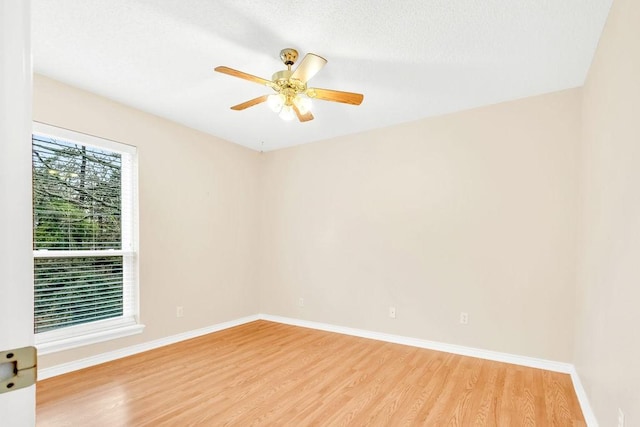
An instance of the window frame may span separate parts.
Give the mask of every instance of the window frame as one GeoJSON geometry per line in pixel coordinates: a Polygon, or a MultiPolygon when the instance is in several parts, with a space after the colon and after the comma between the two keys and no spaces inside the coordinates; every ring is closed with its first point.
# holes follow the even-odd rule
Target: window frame
{"type": "Polygon", "coordinates": [[[123,315],[115,318],[99,320],[42,332],[35,334],[35,342],[39,354],[47,354],[141,333],[145,326],[140,323],[139,308],[139,272],[138,253],[139,249],[138,176],[138,160],[136,147],[100,137],[34,121],[32,130],[32,134],[49,137],[122,154],[121,179],[121,198],[122,202],[121,229],[121,249],[79,250],[33,250],[33,259],[40,258],[108,257],[122,256],[123,264],[123,315]]]}

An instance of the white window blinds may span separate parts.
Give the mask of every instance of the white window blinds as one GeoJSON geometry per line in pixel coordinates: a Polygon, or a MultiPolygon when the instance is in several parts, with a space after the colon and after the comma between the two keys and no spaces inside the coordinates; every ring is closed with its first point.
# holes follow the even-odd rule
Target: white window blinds
{"type": "Polygon", "coordinates": [[[35,333],[103,319],[123,316],[123,267],[122,256],[108,257],[39,258],[35,258],[35,333]]]}

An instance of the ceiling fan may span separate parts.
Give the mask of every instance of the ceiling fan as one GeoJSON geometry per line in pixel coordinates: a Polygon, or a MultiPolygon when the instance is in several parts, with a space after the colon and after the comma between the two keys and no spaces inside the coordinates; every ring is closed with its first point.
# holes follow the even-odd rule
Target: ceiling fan
{"type": "Polygon", "coordinates": [[[269,95],[264,95],[231,107],[232,110],[243,110],[247,108],[264,102],[284,120],[292,120],[296,115],[300,122],[311,121],[314,117],[310,111],[312,99],[316,99],[344,103],[354,105],[360,105],[364,98],[362,94],[325,89],[317,88],[307,88],[307,82],[328,63],[326,59],[312,53],[307,53],[299,65],[293,72],[291,68],[298,58],[298,52],[290,47],[280,51],[280,57],[287,69],[274,73],[271,80],[265,79],[224,66],[215,67],[215,71],[264,85],[273,89],[276,93],[269,95]]]}

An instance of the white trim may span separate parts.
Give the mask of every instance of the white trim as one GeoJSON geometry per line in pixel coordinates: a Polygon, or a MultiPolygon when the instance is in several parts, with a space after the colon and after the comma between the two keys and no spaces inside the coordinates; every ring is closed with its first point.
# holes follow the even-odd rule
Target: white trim
{"type": "Polygon", "coordinates": [[[365,338],[422,348],[489,360],[513,364],[563,373],[571,373],[574,369],[572,364],[505,353],[463,346],[432,341],[359,329],[316,322],[264,314],[260,314],[260,319],[286,324],[365,338]]]}
{"type": "MultiPolygon", "coordinates": [[[[31,11],[31,0],[2,0],[0,7],[0,116],[0,292],[0,312],[2,316],[0,323],[0,350],[28,346],[33,344],[33,286],[33,267],[29,254],[31,249],[32,223],[30,216],[32,202],[30,152],[29,140],[32,116],[32,86],[31,11]]],[[[1,424],[7,426],[35,426],[35,386],[30,386],[0,395],[0,414],[1,424]]]]}
{"type": "MultiPolygon", "coordinates": [[[[44,355],[88,345],[142,333],[146,325],[125,321],[125,323],[121,326],[95,330],[95,328],[87,328],[88,332],[82,334],[74,335],[65,334],[63,337],[54,339],[50,338],[46,341],[38,342],[39,339],[42,339],[41,335],[47,334],[47,332],[36,334],[36,346],[39,355],[44,355]]],[[[77,325],[83,327],[91,324],[77,325]]],[[[123,319],[116,319],[120,321],[123,319]]],[[[53,332],[59,332],[54,330],[53,332]]]]}
{"type": "Polygon", "coordinates": [[[104,257],[127,256],[135,256],[135,252],[130,250],[111,249],[101,250],[60,250],[38,249],[33,251],[33,258],[66,258],[89,257],[104,257]]]}
{"type": "Polygon", "coordinates": [[[244,317],[238,319],[148,342],[64,364],[38,370],[38,379],[43,380],[48,378],[121,358],[167,345],[237,326],[257,320],[262,320],[365,338],[462,355],[523,366],[570,374],[576,394],[588,427],[598,427],[598,423],[590,405],[586,394],[574,365],[567,363],[535,358],[432,341],[353,328],[305,320],[265,314],[257,314],[244,317]]]}
{"type": "Polygon", "coordinates": [[[572,366],[572,371],[570,372],[574,388],[576,394],[584,416],[587,426],[592,427],[598,427],[599,425],[589,401],[586,391],[583,386],[575,366],[572,366]]]}
{"type": "Polygon", "coordinates": [[[136,354],[204,335],[237,326],[254,321],[259,320],[259,315],[252,315],[241,318],[216,324],[212,326],[190,331],[155,340],[120,349],[71,362],[54,366],[48,368],[38,369],[38,380],[42,380],[81,369],[111,361],[136,354]]]}
{"type": "Polygon", "coordinates": [[[33,121],[32,127],[35,134],[56,139],[62,139],[69,142],[77,143],[83,145],[89,145],[93,147],[106,149],[123,154],[124,153],[135,156],[137,151],[136,147],[131,145],[116,141],[111,140],[100,136],[96,136],[81,132],[43,123],[44,122],[33,121]]]}

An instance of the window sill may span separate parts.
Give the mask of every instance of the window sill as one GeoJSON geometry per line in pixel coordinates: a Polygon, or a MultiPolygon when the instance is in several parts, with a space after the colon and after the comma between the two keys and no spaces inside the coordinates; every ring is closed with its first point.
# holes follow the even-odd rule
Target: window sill
{"type": "Polygon", "coordinates": [[[38,351],[38,355],[44,355],[88,345],[107,341],[128,336],[139,334],[143,332],[145,325],[141,324],[134,324],[128,323],[107,329],[98,330],[84,333],[80,335],[66,337],[53,340],[39,341],[38,336],[35,337],[36,347],[38,351]]]}

